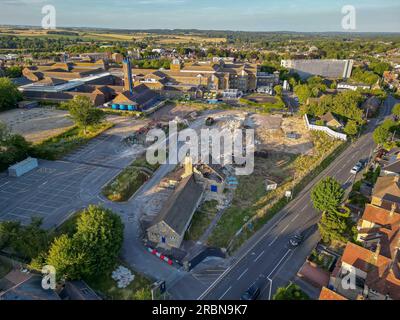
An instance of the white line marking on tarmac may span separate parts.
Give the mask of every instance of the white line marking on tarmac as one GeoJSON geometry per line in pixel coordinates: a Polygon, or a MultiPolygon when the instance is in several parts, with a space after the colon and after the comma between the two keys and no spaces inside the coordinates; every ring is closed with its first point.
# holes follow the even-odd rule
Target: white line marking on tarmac
{"type": "Polygon", "coordinates": [[[297,217],[300,215],[298,214],[290,221],[292,222],[297,219],[297,217]]]}
{"type": "Polygon", "coordinates": [[[265,252],[265,250],[263,250],[257,257],[254,261],[255,262],[257,262],[265,252]]]}
{"type": "Polygon", "coordinates": [[[269,245],[268,244],[269,247],[273,245],[272,244],[278,239],[278,237],[277,235],[269,245]]]}
{"type": "Polygon", "coordinates": [[[245,275],[248,270],[248,268],[246,268],[240,275],[240,276],[236,279],[239,280],[245,275]]]}
{"type": "Polygon", "coordinates": [[[10,181],[8,181],[6,182],[1,185],[0,184],[0,188],[10,183],[10,181]]]}
{"type": "Polygon", "coordinates": [[[232,287],[230,286],[222,295],[219,299],[220,300],[227,294],[232,287]]]}
{"type": "Polygon", "coordinates": [[[270,278],[270,277],[274,271],[278,268],[281,263],[291,251],[292,250],[288,250],[285,254],[275,266],[274,268],[267,277],[270,278]]]}
{"type": "Polygon", "coordinates": [[[306,209],[308,205],[307,204],[299,211],[302,212],[306,209]]]}
{"type": "Polygon", "coordinates": [[[281,232],[281,233],[285,231],[289,226],[289,224],[287,225],[286,226],[281,232]]]}

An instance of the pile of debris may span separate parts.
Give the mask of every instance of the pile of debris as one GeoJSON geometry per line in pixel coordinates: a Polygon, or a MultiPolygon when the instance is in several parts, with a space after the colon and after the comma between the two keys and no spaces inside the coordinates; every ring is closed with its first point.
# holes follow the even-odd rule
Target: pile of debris
{"type": "Polygon", "coordinates": [[[116,270],[112,272],[112,279],[114,279],[117,283],[117,287],[121,289],[124,288],[128,287],[131,282],[133,281],[135,276],[133,275],[129,269],[123,266],[119,266],[116,270]]]}

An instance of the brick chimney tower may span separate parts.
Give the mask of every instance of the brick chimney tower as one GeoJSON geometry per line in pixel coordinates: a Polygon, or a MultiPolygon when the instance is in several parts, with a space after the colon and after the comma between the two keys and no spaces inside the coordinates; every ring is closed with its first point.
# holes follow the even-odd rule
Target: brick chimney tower
{"type": "Polygon", "coordinates": [[[123,61],[124,82],[124,89],[125,91],[129,91],[132,95],[133,93],[133,87],[132,72],[131,63],[129,58],[125,58],[123,61]]]}

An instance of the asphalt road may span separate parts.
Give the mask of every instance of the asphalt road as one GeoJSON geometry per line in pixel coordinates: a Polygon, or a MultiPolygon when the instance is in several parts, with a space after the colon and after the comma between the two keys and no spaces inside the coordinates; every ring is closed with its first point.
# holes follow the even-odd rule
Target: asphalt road
{"type": "MultiPolygon", "coordinates": [[[[284,285],[295,277],[296,273],[319,240],[318,230],[316,224],[320,218],[320,214],[315,211],[310,200],[310,191],[314,184],[326,176],[331,176],[350,188],[354,176],[350,174],[350,170],[358,160],[369,158],[375,146],[372,137],[372,133],[379,119],[371,120],[363,135],[343,152],[328,168],[317,177],[293,200],[278,214],[274,217],[246,243],[236,255],[234,263],[204,292],[197,299],[212,300],[238,300],[241,296],[255,281],[262,290],[260,299],[270,299],[278,286],[284,285]],[[307,236],[301,246],[295,249],[288,248],[288,240],[294,233],[301,231],[307,236]]],[[[390,96],[385,102],[381,112],[381,119],[389,115],[392,107],[397,101],[390,96]]]]}

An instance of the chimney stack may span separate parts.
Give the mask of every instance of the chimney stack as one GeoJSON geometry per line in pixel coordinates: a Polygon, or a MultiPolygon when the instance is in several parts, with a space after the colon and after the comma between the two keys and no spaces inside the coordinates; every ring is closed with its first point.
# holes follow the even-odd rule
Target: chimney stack
{"type": "Polygon", "coordinates": [[[380,242],[378,242],[376,248],[375,252],[374,253],[374,260],[377,261],[379,257],[381,249],[381,245],[380,242]]]}
{"type": "Polygon", "coordinates": [[[124,89],[125,91],[129,91],[132,95],[133,93],[133,89],[132,70],[131,63],[129,58],[125,58],[123,61],[124,82],[124,89]]]}
{"type": "Polygon", "coordinates": [[[396,204],[394,203],[392,203],[390,214],[390,217],[393,217],[394,214],[396,209],[396,204]]]}

